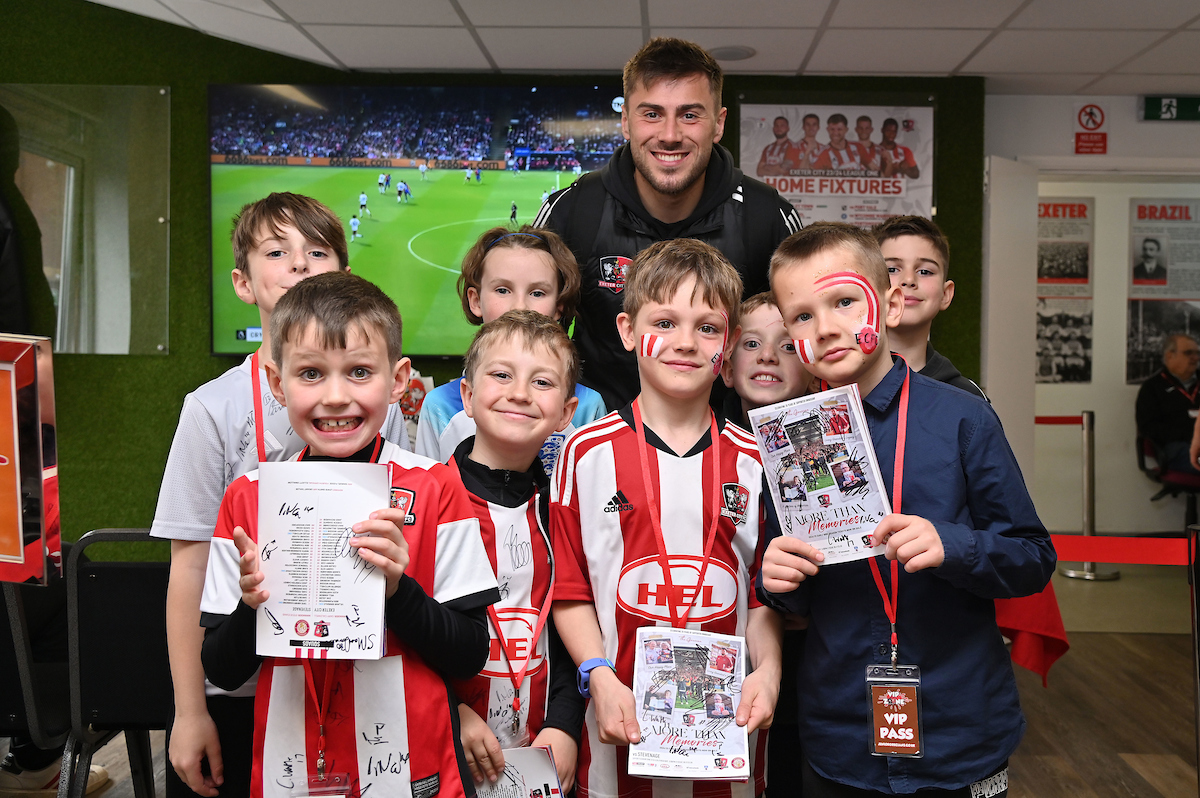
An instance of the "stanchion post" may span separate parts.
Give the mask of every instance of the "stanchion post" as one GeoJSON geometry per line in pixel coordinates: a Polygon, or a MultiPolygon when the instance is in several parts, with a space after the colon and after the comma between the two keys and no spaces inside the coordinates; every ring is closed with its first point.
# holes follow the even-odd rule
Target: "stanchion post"
{"type": "MultiPolygon", "coordinates": [[[[1095,450],[1094,411],[1086,410],[1081,412],[1082,428],[1082,457],[1083,483],[1082,532],[1084,536],[1095,536],[1095,450]]],[[[1069,578],[1077,578],[1092,581],[1111,581],[1119,578],[1119,571],[1101,573],[1096,570],[1096,564],[1092,562],[1084,562],[1081,570],[1071,569],[1060,569],[1061,574],[1069,578]]]]}
{"type": "MultiPolygon", "coordinates": [[[[1200,550],[1197,545],[1200,526],[1190,525],[1187,529],[1188,551],[1188,577],[1190,596],[1193,666],[1194,705],[1197,746],[1197,753],[1200,758],[1200,627],[1198,627],[1198,615],[1200,615],[1200,595],[1197,590],[1197,579],[1200,572],[1200,550]]],[[[1198,770],[1198,795],[1200,795],[1200,770],[1198,770]]]]}

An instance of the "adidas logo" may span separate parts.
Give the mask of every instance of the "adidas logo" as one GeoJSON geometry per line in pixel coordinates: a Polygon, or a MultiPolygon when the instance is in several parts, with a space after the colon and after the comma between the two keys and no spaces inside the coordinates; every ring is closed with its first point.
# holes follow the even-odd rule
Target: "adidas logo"
{"type": "Polygon", "coordinates": [[[604,507],[604,512],[626,512],[634,509],[620,489],[616,493],[604,507]]]}

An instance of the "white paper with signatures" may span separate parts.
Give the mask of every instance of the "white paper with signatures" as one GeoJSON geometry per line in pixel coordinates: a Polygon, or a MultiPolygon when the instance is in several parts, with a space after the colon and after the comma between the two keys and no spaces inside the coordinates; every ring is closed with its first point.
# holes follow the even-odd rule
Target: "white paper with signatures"
{"type": "Polygon", "coordinates": [[[505,767],[496,782],[476,785],[477,798],[562,798],[559,780],[551,752],[548,747],[503,748],[505,767]]]}
{"type": "Polygon", "coordinates": [[[257,610],[256,651],[260,656],[299,658],[378,659],[384,655],[385,575],[359,556],[357,550],[349,545],[352,525],[368,518],[370,513],[389,506],[388,470],[384,464],[309,461],[305,462],[271,462],[260,464],[258,540],[261,566],[270,598],[257,610]]]}
{"type": "Polygon", "coordinates": [[[746,654],[744,637],[668,627],[644,627],[637,629],[633,687],[638,722],[642,738],[639,744],[629,746],[628,774],[658,778],[746,780],[750,772],[747,731],[734,722],[741,696],[746,654]]]}

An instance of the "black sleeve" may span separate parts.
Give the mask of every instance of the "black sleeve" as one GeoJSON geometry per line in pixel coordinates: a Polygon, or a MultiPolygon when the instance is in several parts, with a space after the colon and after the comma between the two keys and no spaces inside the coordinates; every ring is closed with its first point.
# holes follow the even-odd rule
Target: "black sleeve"
{"type": "Polygon", "coordinates": [[[547,623],[549,630],[550,669],[548,690],[549,700],[543,726],[555,728],[568,734],[579,744],[585,713],[585,702],[578,690],[576,675],[577,671],[575,664],[558,634],[552,618],[547,623]]]}
{"type": "Polygon", "coordinates": [[[1170,414],[1162,399],[1162,393],[1160,389],[1161,378],[1156,374],[1145,382],[1140,389],[1136,401],[1136,420],[1139,433],[1160,445],[1171,441],[1170,424],[1166,422],[1170,414]]]}
{"type": "Polygon", "coordinates": [[[234,690],[242,686],[258,669],[261,659],[256,653],[255,610],[240,600],[234,612],[222,620],[217,620],[218,616],[206,615],[206,631],[202,646],[202,663],[205,675],[212,684],[224,690],[234,690]]]}
{"type": "MultiPolygon", "coordinates": [[[[405,643],[413,648],[430,666],[446,677],[457,679],[468,679],[476,675],[486,663],[489,650],[486,607],[478,601],[460,610],[439,603],[427,594],[416,580],[406,574],[402,576],[396,593],[386,601],[385,612],[388,627],[405,643]]],[[[497,598],[488,596],[491,600],[483,603],[493,603],[497,598]]]]}

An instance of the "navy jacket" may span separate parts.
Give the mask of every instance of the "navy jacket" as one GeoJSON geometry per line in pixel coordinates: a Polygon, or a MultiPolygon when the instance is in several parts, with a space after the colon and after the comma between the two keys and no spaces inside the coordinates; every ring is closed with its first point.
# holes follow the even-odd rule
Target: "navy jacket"
{"type": "MultiPolygon", "coordinates": [[[[909,793],[922,788],[958,789],[992,773],[1017,748],[1024,726],[1012,665],[995,622],[994,599],[1031,595],[1045,588],[1057,561],[1050,537],[1038,517],[997,417],[988,402],[919,374],[911,374],[902,507],[892,510],[930,519],[944,544],[945,560],[941,567],[910,574],[900,567],[897,620],[899,663],[921,666],[925,758],[915,759],[872,757],[865,669],[868,664],[890,662],[890,625],[866,560],[824,567],[792,593],[767,594],[758,583],[759,600],[777,609],[811,616],[805,652],[798,674],[801,743],[811,765],[821,776],[859,788],[887,793],[909,793]]],[[[884,484],[890,488],[893,475],[900,388],[907,368],[899,359],[885,378],[863,401],[884,484]]],[[[878,557],[885,584],[890,585],[890,563],[878,557]]]]}

